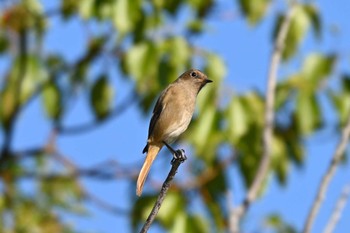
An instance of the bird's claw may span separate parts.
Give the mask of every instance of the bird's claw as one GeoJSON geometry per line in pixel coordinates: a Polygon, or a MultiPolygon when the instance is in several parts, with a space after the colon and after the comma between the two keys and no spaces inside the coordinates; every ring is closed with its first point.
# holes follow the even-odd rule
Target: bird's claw
{"type": "Polygon", "coordinates": [[[183,149],[178,149],[178,151],[177,149],[173,155],[173,159],[171,160],[171,164],[173,164],[176,160],[180,160],[181,164],[183,162],[187,159],[187,155],[186,157],[185,152],[183,149]]]}

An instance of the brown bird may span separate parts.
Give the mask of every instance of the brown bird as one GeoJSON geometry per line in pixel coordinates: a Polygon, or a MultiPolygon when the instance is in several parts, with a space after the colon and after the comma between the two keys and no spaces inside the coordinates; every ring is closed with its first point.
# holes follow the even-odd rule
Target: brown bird
{"type": "Polygon", "coordinates": [[[139,197],[142,193],[143,187],[151,166],[154,160],[165,143],[166,147],[167,146],[186,130],[192,118],[195,108],[196,97],[200,90],[208,83],[213,82],[207,78],[207,76],[200,71],[195,69],[190,69],[184,73],[172,83],[164,90],[162,92],[155,105],[149,128],[147,144],[143,150],[143,153],[147,152],[147,155],[138,177],[137,184],[136,193],[139,197]]]}

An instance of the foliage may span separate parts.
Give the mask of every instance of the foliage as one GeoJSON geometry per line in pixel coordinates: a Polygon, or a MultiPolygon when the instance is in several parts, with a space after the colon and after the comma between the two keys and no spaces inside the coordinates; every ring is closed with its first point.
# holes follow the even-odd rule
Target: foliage
{"type": "MultiPolygon", "coordinates": [[[[194,179],[193,183],[178,182],[166,199],[157,219],[160,226],[170,232],[225,232],[228,227],[230,209],[225,200],[230,186],[229,169],[237,165],[245,189],[251,185],[261,160],[265,93],[255,90],[239,93],[220,94],[225,91],[225,78],[228,74],[225,62],[219,55],[193,44],[190,38],[202,36],[208,32],[206,21],[215,14],[217,1],[209,0],[170,1],[112,0],[62,0],[58,8],[51,12],[38,0],[16,1],[1,9],[0,27],[0,60],[8,64],[0,84],[0,130],[4,136],[0,162],[0,226],[4,232],[76,232],[80,230],[62,219],[65,213],[84,215],[87,211],[85,207],[88,196],[80,182],[79,176],[117,179],[112,172],[93,169],[88,171],[82,170],[62,155],[55,138],[68,132],[65,120],[78,92],[86,94],[93,117],[93,125],[103,123],[123,110],[114,104],[119,98],[114,79],[123,80],[133,84],[133,99],[137,99],[139,112],[146,113],[150,111],[155,99],[162,89],[186,69],[201,63],[201,68],[214,82],[198,100],[198,111],[185,135],[181,139],[191,144],[195,165],[188,175],[194,179]],[[80,23],[108,29],[99,31],[87,37],[85,47],[79,58],[73,61],[59,53],[45,53],[45,36],[51,29],[50,21],[51,17],[58,17],[67,22],[76,21],[80,23]],[[23,110],[38,98],[48,121],[52,122],[52,136],[44,146],[22,151],[14,151],[12,144],[16,121],[23,110]],[[25,179],[31,180],[31,193],[27,192],[20,182],[25,179]],[[195,201],[200,203],[200,211],[194,211],[190,208],[195,201]],[[170,24],[178,25],[181,29],[168,30],[170,24]],[[121,75],[112,75],[116,71],[121,75]],[[222,159],[229,155],[229,160],[222,159]],[[184,9],[191,13],[185,14],[184,9]]],[[[302,167],[306,158],[304,141],[320,130],[324,129],[325,121],[321,99],[326,100],[337,114],[336,127],[343,126],[350,111],[350,74],[337,74],[335,66],[339,58],[336,54],[317,51],[307,54],[298,54],[300,47],[313,29],[313,36],[322,40],[323,30],[322,17],[316,5],[307,1],[298,5],[287,34],[286,47],[282,54],[284,64],[295,61],[300,64],[296,69],[280,78],[277,86],[275,108],[276,118],[273,133],[270,174],[277,178],[279,184],[287,186],[292,164],[302,167]],[[336,74],[341,88],[334,88],[329,85],[330,78],[336,74]]],[[[266,0],[253,1],[239,0],[237,4],[246,21],[254,29],[270,14],[275,15],[271,43],[273,43],[284,16],[284,12],[275,12],[272,8],[276,1],[266,0]]],[[[134,201],[130,209],[131,224],[134,231],[144,222],[158,192],[152,192],[134,201]]],[[[277,214],[266,218],[266,224],[279,232],[296,232],[293,226],[284,223],[277,214]]],[[[261,193],[269,187],[267,181],[261,193]]],[[[127,178],[133,184],[134,176],[127,178]]]]}

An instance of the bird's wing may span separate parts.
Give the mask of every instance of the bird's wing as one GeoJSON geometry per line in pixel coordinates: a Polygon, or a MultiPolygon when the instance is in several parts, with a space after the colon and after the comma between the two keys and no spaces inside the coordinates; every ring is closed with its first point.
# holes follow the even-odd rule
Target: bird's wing
{"type": "Polygon", "coordinates": [[[159,118],[162,112],[165,107],[163,103],[163,99],[168,89],[167,89],[163,91],[157,101],[154,108],[152,117],[150,122],[148,134],[148,138],[152,135],[155,125],[159,118]]]}
{"type": "MultiPolygon", "coordinates": [[[[163,91],[160,95],[157,101],[153,110],[153,114],[150,123],[148,133],[148,140],[153,133],[153,131],[158,120],[161,115],[161,114],[165,107],[163,100],[167,93],[169,89],[169,87],[163,91]]],[[[148,142],[147,144],[143,150],[143,154],[144,153],[148,151],[148,142]]]]}

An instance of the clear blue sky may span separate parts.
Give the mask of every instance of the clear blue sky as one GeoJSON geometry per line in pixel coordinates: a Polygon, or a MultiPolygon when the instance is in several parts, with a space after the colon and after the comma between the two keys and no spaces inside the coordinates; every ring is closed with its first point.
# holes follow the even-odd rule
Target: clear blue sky
{"type": "MultiPolygon", "coordinates": [[[[208,33],[194,41],[200,46],[217,53],[223,57],[228,68],[227,76],[224,82],[233,90],[242,93],[257,88],[261,91],[265,89],[266,77],[271,49],[271,32],[274,15],[270,14],[262,23],[255,28],[249,26],[238,14],[238,10],[233,1],[227,1],[219,0],[219,11],[233,13],[233,18],[223,19],[219,15],[215,15],[208,20],[208,33]]],[[[247,216],[246,227],[248,233],[264,224],[260,221],[266,213],[280,213],[289,222],[301,229],[313,199],[321,177],[326,169],[337,142],[338,136],[327,129],[304,141],[307,149],[305,166],[301,169],[293,167],[289,178],[287,187],[280,187],[273,178],[265,197],[254,204],[247,216]]],[[[144,117],[138,112],[137,108],[133,106],[120,117],[105,124],[99,128],[86,134],[59,137],[58,142],[60,150],[75,162],[83,166],[90,166],[109,159],[114,159],[123,164],[141,163],[144,157],[141,153],[146,140],[150,115],[144,117]]],[[[317,42],[310,32],[301,48],[300,57],[311,51],[326,51],[349,52],[350,46],[350,34],[349,19],[350,5],[346,0],[334,1],[315,1],[320,8],[324,28],[323,39],[317,42]],[[340,29],[339,36],[330,36],[329,29],[335,25],[340,29]]],[[[85,30],[76,20],[65,22],[58,18],[53,18],[50,24],[50,30],[45,39],[46,47],[46,52],[52,51],[61,53],[72,60],[78,57],[84,49],[85,41],[85,30]]],[[[16,133],[14,148],[21,149],[43,144],[48,137],[50,126],[43,114],[40,101],[36,101],[21,114],[16,133]]],[[[114,216],[100,209],[93,204],[89,205],[92,215],[88,217],[82,217],[66,216],[67,220],[75,225],[80,229],[90,232],[102,232],[111,233],[118,229],[128,232],[129,222],[127,216],[114,216]]],[[[127,208],[132,200],[130,195],[134,193],[134,186],[121,180],[110,182],[104,182],[83,180],[88,190],[104,200],[116,206],[127,208]]],[[[334,205],[344,184],[350,181],[350,171],[348,166],[342,166],[337,172],[315,224],[314,232],[322,232],[334,205]]],[[[67,118],[66,125],[71,125],[91,119],[89,115],[89,110],[85,104],[86,97],[82,94],[67,118]]],[[[233,181],[232,185],[236,204],[243,198],[244,190],[236,169],[232,169],[230,173],[233,181]]],[[[336,230],[340,233],[348,232],[350,228],[350,204],[345,210],[336,230]]],[[[121,101],[132,85],[116,77],[117,95],[116,102],[121,101]]],[[[153,169],[164,179],[168,170],[162,168],[167,160],[158,159],[153,169]]],[[[334,117],[328,105],[324,102],[326,119],[330,122],[334,121],[334,117]]],[[[282,66],[282,73],[294,72],[296,63],[282,66]]],[[[57,1],[43,1],[48,8],[55,8],[57,1]]],[[[349,58],[346,63],[339,64],[339,69],[348,70],[349,58]]]]}

